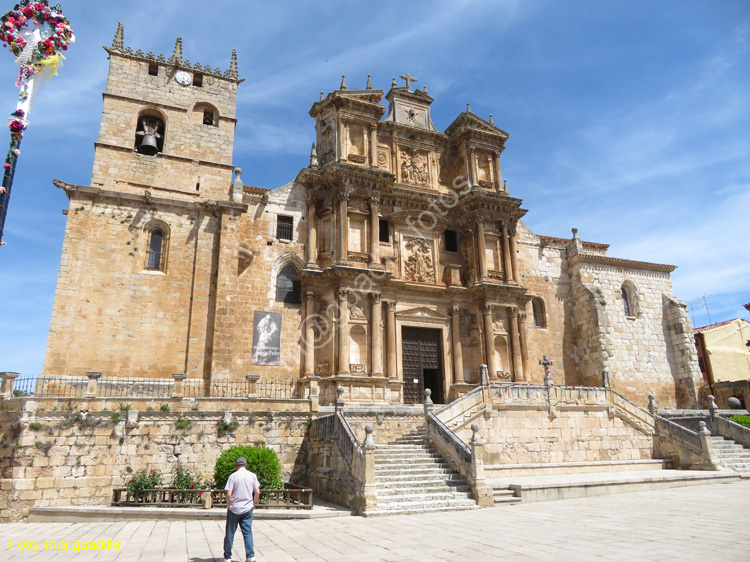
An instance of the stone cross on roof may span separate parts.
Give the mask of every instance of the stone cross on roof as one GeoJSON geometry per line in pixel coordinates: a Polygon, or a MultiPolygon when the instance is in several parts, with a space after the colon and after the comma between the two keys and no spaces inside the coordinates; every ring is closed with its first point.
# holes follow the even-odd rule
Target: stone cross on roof
{"type": "Polygon", "coordinates": [[[417,78],[413,77],[408,73],[404,75],[400,75],[400,78],[405,80],[406,82],[406,86],[408,91],[411,91],[411,82],[416,82],[417,78]]]}

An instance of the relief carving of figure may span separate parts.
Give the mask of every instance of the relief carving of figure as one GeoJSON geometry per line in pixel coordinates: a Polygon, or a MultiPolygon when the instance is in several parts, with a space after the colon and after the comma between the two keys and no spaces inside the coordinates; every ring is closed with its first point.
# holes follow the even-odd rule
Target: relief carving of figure
{"type": "Polygon", "coordinates": [[[350,319],[356,319],[363,320],[366,318],[362,307],[353,305],[349,309],[350,315],[350,319]]]}
{"type": "Polygon", "coordinates": [[[431,255],[431,246],[426,240],[413,238],[405,243],[405,248],[411,252],[406,262],[405,267],[406,279],[419,282],[434,282],[435,276],[434,267],[431,255]]]}
{"type": "Polygon", "coordinates": [[[429,183],[428,172],[428,164],[426,155],[416,150],[411,149],[407,151],[401,151],[402,162],[401,167],[401,182],[412,185],[426,185],[429,183]]]}
{"type": "Polygon", "coordinates": [[[333,144],[333,131],[330,125],[327,125],[321,133],[321,144],[320,154],[323,155],[333,152],[334,145],[333,144]]]}
{"type": "Polygon", "coordinates": [[[493,326],[494,330],[501,332],[506,332],[505,321],[505,316],[502,311],[496,310],[493,315],[493,326]]]}

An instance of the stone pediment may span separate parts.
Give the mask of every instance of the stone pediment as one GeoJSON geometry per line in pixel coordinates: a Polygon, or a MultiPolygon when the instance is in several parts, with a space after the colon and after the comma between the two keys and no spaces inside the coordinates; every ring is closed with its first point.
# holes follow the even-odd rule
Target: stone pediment
{"type": "Polygon", "coordinates": [[[397,313],[397,317],[402,318],[418,318],[423,319],[448,320],[451,318],[447,315],[442,313],[425,307],[418,307],[416,308],[408,309],[397,313]]]}
{"type": "Polygon", "coordinates": [[[460,114],[445,131],[445,134],[450,137],[465,129],[477,130],[507,139],[509,134],[488,121],[474,114],[470,110],[460,114]]]}

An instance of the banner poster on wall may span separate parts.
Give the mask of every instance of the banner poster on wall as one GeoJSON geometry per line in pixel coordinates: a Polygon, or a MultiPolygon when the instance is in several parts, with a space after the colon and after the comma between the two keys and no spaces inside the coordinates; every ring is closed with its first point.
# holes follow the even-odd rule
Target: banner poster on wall
{"type": "Polygon", "coordinates": [[[280,313],[276,313],[259,311],[254,311],[254,318],[253,344],[252,357],[252,364],[276,366],[280,365],[281,322],[282,318],[280,313]]]}

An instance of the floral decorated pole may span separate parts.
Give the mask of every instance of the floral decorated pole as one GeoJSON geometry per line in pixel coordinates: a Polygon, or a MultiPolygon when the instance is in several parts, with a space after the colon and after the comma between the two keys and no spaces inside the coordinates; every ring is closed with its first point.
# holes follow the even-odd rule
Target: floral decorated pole
{"type": "Polygon", "coordinates": [[[74,42],[74,35],[67,19],[63,16],[60,5],[48,6],[48,0],[35,1],[23,0],[12,9],[0,18],[0,40],[5,48],[9,48],[16,58],[16,63],[19,67],[19,74],[16,86],[20,88],[17,107],[9,118],[10,142],[4,165],[3,181],[0,187],[0,245],[4,245],[3,236],[5,221],[17,159],[20,154],[20,144],[28,124],[34,98],[39,87],[41,79],[47,80],[56,74],[65,57],[61,54],[74,42]]]}

